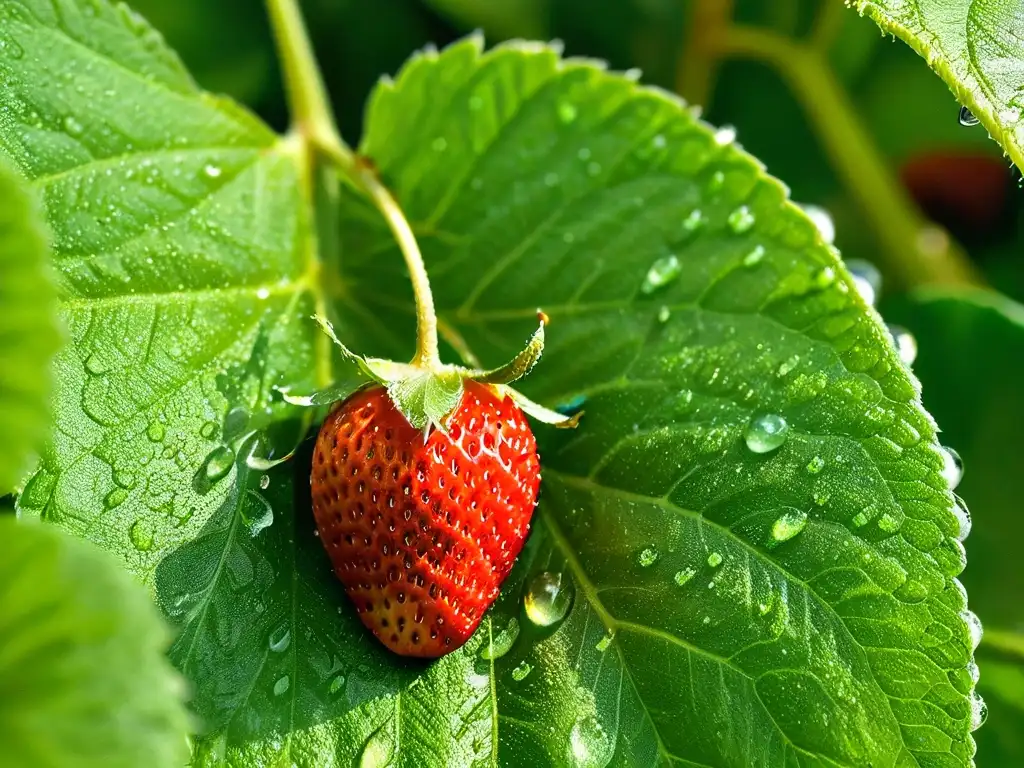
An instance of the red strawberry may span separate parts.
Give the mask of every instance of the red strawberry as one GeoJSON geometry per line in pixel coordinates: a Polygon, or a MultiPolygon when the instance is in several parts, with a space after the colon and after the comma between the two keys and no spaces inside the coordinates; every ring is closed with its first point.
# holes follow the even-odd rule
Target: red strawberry
{"type": "Polygon", "coordinates": [[[424,441],[424,432],[412,426],[382,386],[372,385],[353,394],[330,414],[319,432],[311,475],[313,509],[322,541],[364,624],[390,649],[402,655],[436,658],[466,643],[496,597],[524,543],[537,496],[540,478],[535,439],[523,412],[504,389],[466,379],[461,400],[444,422],[446,431],[433,429],[424,441]]]}

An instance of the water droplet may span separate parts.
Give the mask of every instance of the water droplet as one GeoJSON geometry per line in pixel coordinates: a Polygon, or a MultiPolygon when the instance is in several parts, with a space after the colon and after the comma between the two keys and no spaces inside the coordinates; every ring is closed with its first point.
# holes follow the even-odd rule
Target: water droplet
{"type": "Polygon", "coordinates": [[[691,234],[697,231],[704,223],[704,218],[700,209],[694,209],[684,218],[682,226],[684,230],[687,234],[691,234]]]}
{"type": "Polygon", "coordinates": [[[345,676],[342,674],[338,674],[331,679],[328,687],[328,691],[331,695],[335,695],[344,688],[346,680],[345,676]]]}
{"type": "Polygon", "coordinates": [[[959,122],[962,126],[970,127],[978,125],[980,121],[971,111],[967,106],[961,106],[959,112],[958,118],[959,122]]]}
{"type": "Polygon", "coordinates": [[[721,565],[723,561],[723,558],[721,554],[717,552],[711,552],[707,558],[707,563],[709,567],[715,568],[721,565]]]}
{"type": "Polygon", "coordinates": [[[720,146],[726,146],[735,142],[737,136],[735,128],[730,125],[725,125],[716,130],[714,136],[715,142],[720,146]]]}
{"type": "Polygon", "coordinates": [[[638,556],[639,565],[644,568],[652,566],[659,558],[659,553],[654,547],[646,547],[641,550],[638,556]]]}
{"type": "Polygon", "coordinates": [[[286,651],[290,645],[291,639],[291,634],[290,629],[287,625],[283,625],[271,634],[268,640],[269,647],[271,651],[279,653],[286,651]]]}
{"type": "Polygon", "coordinates": [[[614,633],[610,633],[605,635],[599,640],[594,648],[600,652],[606,651],[610,646],[614,638],[614,633]]]}
{"type": "Polygon", "coordinates": [[[943,476],[951,490],[955,490],[962,478],[964,470],[963,461],[957,452],[953,449],[947,446],[941,446],[941,450],[944,464],[942,471],[943,476]]]}
{"type": "Polygon", "coordinates": [[[835,283],[835,270],[831,267],[824,267],[815,275],[814,282],[818,288],[823,289],[827,288],[835,283]]]}
{"type": "Polygon", "coordinates": [[[200,429],[200,435],[204,438],[209,439],[213,437],[217,430],[217,424],[213,422],[205,422],[200,429]]]}
{"type": "Polygon", "coordinates": [[[283,675],[275,681],[273,688],[273,692],[276,697],[282,695],[288,691],[290,687],[290,677],[287,675],[283,675]]]}
{"type": "Polygon", "coordinates": [[[576,120],[578,113],[576,107],[572,104],[568,102],[560,102],[557,108],[558,118],[561,123],[567,125],[572,123],[576,120]]]}
{"type": "Polygon", "coordinates": [[[852,259],[846,262],[846,266],[853,280],[856,291],[866,304],[874,306],[882,287],[882,277],[880,271],[870,262],[858,259],[852,259]]]}
{"type": "Polygon", "coordinates": [[[781,447],[786,441],[790,427],[783,416],[775,414],[763,414],[753,419],[747,427],[744,438],[748,449],[759,454],[769,453],[781,447]]]}
{"type": "Polygon", "coordinates": [[[857,513],[852,520],[853,527],[861,527],[866,524],[869,520],[868,516],[862,511],[857,513]]]}
{"type": "Polygon", "coordinates": [[[265,490],[269,488],[270,482],[270,476],[265,474],[260,477],[259,481],[259,485],[260,489],[265,490]]]}
{"type": "Polygon", "coordinates": [[[781,362],[775,374],[780,378],[784,378],[796,368],[800,361],[800,356],[795,354],[781,362]]]}
{"type": "Polygon", "coordinates": [[[514,644],[519,635],[520,631],[518,620],[513,617],[505,627],[496,633],[491,628],[491,635],[480,651],[480,657],[487,660],[497,659],[507,654],[514,644]]]}
{"type": "Polygon", "coordinates": [[[222,173],[222,169],[220,167],[213,164],[205,164],[203,171],[206,176],[210,178],[216,178],[220,177],[222,173]]]}
{"type": "Polygon", "coordinates": [[[729,214],[727,221],[729,227],[734,234],[742,234],[747,232],[754,226],[756,219],[752,211],[746,205],[742,205],[729,214]]]}
{"type": "Polygon", "coordinates": [[[364,746],[358,763],[359,768],[387,768],[392,765],[395,749],[393,733],[385,724],[371,735],[364,746]]]}
{"type": "Polygon", "coordinates": [[[439,153],[445,151],[447,147],[447,140],[443,137],[436,137],[432,142],[431,146],[434,151],[439,153]]]}
{"type": "Polygon", "coordinates": [[[834,243],[835,235],[835,228],[834,223],[828,211],[821,207],[810,204],[800,205],[804,212],[811,220],[814,224],[824,242],[830,245],[834,243]]]}
{"type": "Polygon", "coordinates": [[[677,586],[684,586],[696,575],[696,571],[690,567],[676,572],[674,576],[674,581],[677,586]]]}
{"type": "Polygon", "coordinates": [[[643,294],[650,294],[678,278],[682,272],[682,266],[677,256],[673,254],[662,258],[654,262],[645,276],[640,289],[643,294]]]}
{"type": "Polygon", "coordinates": [[[154,532],[151,524],[145,518],[139,518],[131,526],[129,532],[130,540],[134,548],[141,552],[148,552],[152,547],[154,543],[154,532]]]}
{"type": "Polygon", "coordinates": [[[982,639],[983,633],[983,629],[981,621],[977,615],[973,611],[967,610],[960,614],[967,625],[970,637],[970,643],[972,652],[976,650],[982,639]]]}
{"type": "Polygon", "coordinates": [[[878,528],[884,532],[889,533],[895,533],[901,528],[901,522],[891,514],[887,512],[880,516],[877,522],[878,528]]]}
{"type": "Polygon", "coordinates": [[[128,492],[122,488],[114,488],[104,497],[104,505],[106,509],[113,509],[121,505],[128,498],[128,492]]]}
{"type": "Polygon", "coordinates": [[[603,768],[609,764],[613,756],[614,748],[614,743],[602,726],[594,716],[587,716],[577,721],[573,726],[570,732],[568,755],[570,765],[574,768],[603,768]]]}
{"type": "Polygon", "coordinates": [[[789,540],[793,538],[803,531],[808,522],[808,517],[806,513],[795,510],[786,512],[776,520],[773,524],[771,532],[772,538],[775,543],[781,543],[789,540]]]}
{"type": "Polygon", "coordinates": [[[74,117],[70,115],[64,118],[63,123],[64,130],[71,136],[76,137],[81,135],[84,131],[84,127],[81,122],[74,117]]]}
{"type": "Polygon", "coordinates": [[[548,627],[553,625],[564,618],[568,612],[572,601],[573,593],[571,581],[560,573],[542,572],[532,579],[524,596],[524,606],[527,617],[537,626],[548,627]]]}
{"type": "Polygon", "coordinates": [[[148,425],[146,434],[149,440],[153,442],[162,442],[165,436],[165,427],[160,421],[153,421],[148,425]]]}
{"type": "Polygon", "coordinates": [[[91,354],[85,360],[84,365],[87,373],[94,376],[99,376],[107,372],[108,367],[104,362],[101,357],[96,354],[91,354]]]}
{"type": "Polygon", "coordinates": [[[958,521],[959,526],[958,537],[962,541],[968,537],[972,528],[972,519],[968,508],[962,499],[956,496],[953,511],[958,521]]]}
{"type": "Polygon", "coordinates": [[[669,320],[671,316],[671,312],[670,308],[666,306],[661,306],[658,312],[657,318],[660,323],[665,323],[669,320]]]}
{"type": "Polygon", "coordinates": [[[973,691],[970,699],[971,709],[970,730],[974,731],[981,727],[987,719],[988,713],[988,707],[984,700],[977,691],[973,691]]]}
{"type": "Polygon", "coordinates": [[[518,682],[523,680],[532,672],[532,665],[525,661],[523,661],[514,668],[511,674],[513,679],[518,682]]]}
{"type": "Polygon", "coordinates": [[[227,476],[233,467],[235,459],[235,454],[228,446],[217,446],[207,457],[204,465],[206,477],[210,483],[215,483],[227,476]]]}
{"type": "Polygon", "coordinates": [[[260,494],[252,490],[248,490],[244,501],[240,509],[242,520],[248,525],[251,536],[255,537],[262,531],[272,525],[274,521],[273,509],[267,500],[260,494]]]}
{"type": "Polygon", "coordinates": [[[912,365],[916,359],[918,351],[918,347],[916,339],[910,331],[902,326],[894,325],[889,325],[888,329],[891,335],[899,357],[905,365],[912,365]]]}
{"type": "Polygon", "coordinates": [[[763,259],[766,253],[766,250],[763,245],[758,244],[748,253],[744,257],[742,262],[745,267],[752,267],[760,263],[763,259]]]}
{"type": "Polygon", "coordinates": [[[814,456],[806,467],[808,472],[812,474],[818,474],[824,467],[826,463],[824,459],[820,456],[814,456]]]}

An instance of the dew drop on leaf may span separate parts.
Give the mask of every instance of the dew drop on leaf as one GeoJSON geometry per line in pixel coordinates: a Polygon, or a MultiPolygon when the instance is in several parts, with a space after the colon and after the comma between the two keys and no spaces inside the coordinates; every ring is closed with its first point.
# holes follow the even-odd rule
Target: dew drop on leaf
{"type": "Polygon", "coordinates": [[[961,106],[959,112],[958,119],[961,126],[972,127],[978,125],[980,121],[967,106],[961,106]]]}
{"type": "Polygon", "coordinates": [[[707,558],[707,563],[709,567],[715,568],[721,565],[723,561],[723,558],[721,554],[717,552],[711,552],[707,558]]]}
{"type": "Polygon", "coordinates": [[[269,647],[271,651],[279,653],[286,651],[290,645],[291,639],[291,633],[288,625],[283,625],[270,635],[268,642],[269,647]]]}
{"type": "Polygon", "coordinates": [[[145,518],[138,518],[131,526],[129,530],[129,536],[132,544],[135,549],[141,552],[147,552],[152,548],[154,541],[154,532],[151,524],[145,518]]]}
{"type": "Polygon", "coordinates": [[[269,488],[270,482],[270,477],[266,474],[262,474],[259,480],[259,485],[260,489],[265,490],[269,488]]]}
{"type": "Polygon", "coordinates": [[[532,672],[532,665],[525,661],[523,661],[514,668],[511,674],[513,679],[518,682],[523,680],[532,672]]]}
{"type": "Polygon", "coordinates": [[[704,221],[703,215],[700,209],[694,209],[684,219],[682,224],[684,231],[688,234],[693,234],[703,225],[704,221]]]}
{"type": "Polygon", "coordinates": [[[958,521],[959,527],[958,536],[961,541],[968,537],[972,528],[972,519],[968,508],[962,499],[956,496],[953,511],[958,521]]]}
{"type": "Polygon", "coordinates": [[[235,454],[228,446],[218,446],[208,455],[204,464],[204,469],[206,477],[211,483],[215,483],[227,476],[233,466],[235,459],[235,454]]]}
{"type": "Polygon", "coordinates": [[[165,436],[165,426],[160,422],[155,420],[148,425],[146,433],[149,440],[157,443],[162,442],[165,436]]]}
{"type": "Polygon", "coordinates": [[[814,282],[817,287],[821,289],[827,288],[833,284],[835,280],[835,271],[832,267],[828,266],[821,269],[814,277],[814,282]]]}
{"type": "Polygon", "coordinates": [[[879,517],[877,524],[879,529],[886,533],[895,533],[900,529],[901,523],[893,516],[890,513],[886,512],[879,517]]]}
{"type": "Polygon", "coordinates": [[[204,174],[209,178],[214,179],[220,177],[222,173],[222,169],[218,166],[213,164],[206,164],[203,170],[204,174]]]}
{"type": "Polygon", "coordinates": [[[918,351],[918,347],[916,339],[910,331],[902,326],[894,325],[889,325],[888,329],[891,335],[899,357],[905,365],[912,365],[916,359],[918,351]]]}
{"type": "Polygon", "coordinates": [[[657,260],[650,267],[641,285],[641,293],[650,294],[676,280],[682,274],[682,266],[677,256],[673,254],[657,260]]]}
{"type": "Polygon", "coordinates": [[[828,211],[819,206],[808,204],[800,206],[804,212],[811,220],[814,224],[824,242],[829,245],[833,244],[835,237],[835,227],[831,216],[828,211]]]}
{"type": "Polygon", "coordinates": [[[499,631],[495,632],[493,627],[480,652],[480,657],[486,660],[498,659],[507,654],[514,644],[519,635],[520,629],[518,621],[513,617],[507,625],[499,631]]]}
{"type": "Polygon", "coordinates": [[[575,768],[604,768],[611,760],[614,750],[614,743],[597,719],[591,715],[577,721],[571,728],[568,752],[569,764],[575,768]]]}
{"type": "Polygon", "coordinates": [[[742,205],[731,212],[727,218],[727,222],[731,231],[736,234],[742,234],[748,232],[754,225],[756,221],[755,216],[747,205],[742,205]]]}
{"type": "Polygon", "coordinates": [[[247,490],[245,499],[241,505],[240,510],[241,518],[249,528],[251,536],[256,537],[259,533],[273,524],[274,518],[273,510],[269,502],[260,494],[251,490],[247,490]]]}
{"type": "Polygon", "coordinates": [[[688,568],[676,572],[674,576],[674,581],[677,586],[684,586],[695,576],[696,572],[693,568],[688,568]]]}
{"type": "Polygon", "coordinates": [[[981,621],[977,615],[973,611],[967,610],[961,614],[961,618],[966,622],[970,637],[970,643],[972,652],[976,650],[981,641],[983,634],[983,629],[981,621]]]}
{"type": "Polygon", "coordinates": [[[90,375],[95,376],[99,376],[107,372],[107,366],[97,354],[91,354],[86,359],[84,364],[86,372],[90,375]]]}
{"type": "Polygon", "coordinates": [[[749,252],[745,255],[742,262],[745,267],[751,267],[755,266],[761,262],[766,254],[766,250],[763,245],[758,244],[749,252]]]}
{"type": "Polygon", "coordinates": [[[775,414],[764,414],[754,418],[747,427],[744,437],[748,449],[755,453],[762,454],[772,452],[784,444],[788,436],[789,425],[783,416],[775,414]]]}
{"type": "Polygon", "coordinates": [[[610,646],[614,638],[614,633],[610,633],[605,635],[599,640],[594,648],[600,652],[606,651],[610,646]]]}
{"type": "Polygon", "coordinates": [[[716,143],[720,146],[727,146],[735,142],[737,136],[735,127],[728,125],[724,125],[715,131],[714,138],[716,143]]]}
{"type": "Polygon", "coordinates": [[[988,713],[988,707],[984,700],[977,691],[973,691],[970,699],[971,709],[970,730],[974,731],[981,727],[987,719],[988,713]]]}
{"type": "Polygon", "coordinates": [[[346,680],[345,675],[339,674],[331,678],[328,688],[328,692],[332,695],[336,694],[344,688],[346,680]]]}
{"type": "Polygon", "coordinates": [[[941,446],[941,450],[943,459],[943,467],[942,474],[951,490],[955,490],[962,478],[964,470],[963,462],[959,454],[953,449],[947,446],[941,446]]]}
{"type": "Polygon", "coordinates": [[[273,692],[275,696],[280,696],[286,693],[290,687],[290,677],[287,675],[283,675],[275,681],[273,688],[273,692]]]}
{"type": "Polygon", "coordinates": [[[810,474],[818,474],[824,467],[826,463],[822,457],[817,455],[811,459],[806,468],[810,474]]]}
{"type": "Polygon", "coordinates": [[[666,306],[662,306],[659,310],[657,316],[659,323],[665,323],[669,320],[671,316],[671,312],[670,308],[666,306]]]}
{"type": "Polygon", "coordinates": [[[866,304],[874,306],[882,287],[882,277],[878,269],[870,262],[858,259],[852,259],[846,262],[847,268],[851,275],[857,292],[866,304]]]}
{"type": "Polygon", "coordinates": [[[537,626],[548,628],[564,618],[568,612],[572,601],[573,590],[571,581],[560,573],[543,572],[534,577],[530,583],[524,596],[524,606],[526,614],[530,621],[537,626]]]}
{"type": "Polygon", "coordinates": [[[773,522],[771,533],[773,543],[781,543],[789,540],[793,538],[803,531],[806,526],[808,521],[808,517],[806,513],[796,510],[792,510],[785,513],[773,522]]]}
{"type": "Polygon", "coordinates": [[[572,123],[576,120],[578,112],[575,106],[568,102],[559,102],[557,109],[558,118],[561,123],[567,125],[572,123]]]}
{"type": "Polygon", "coordinates": [[[125,489],[117,487],[110,491],[104,498],[104,507],[107,509],[113,509],[121,505],[128,498],[128,493],[125,489]]]}
{"type": "Polygon", "coordinates": [[[115,484],[124,489],[130,490],[136,486],[137,480],[135,473],[129,470],[116,470],[113,477],[115,484]]]}
{"type": "Polygon", "coordinates": [[[638,556],[638,562],[641,567],[649,567],[656,563],[659,558],[659,553],[654,547],[645,547],[640,552],[638,556]]]}

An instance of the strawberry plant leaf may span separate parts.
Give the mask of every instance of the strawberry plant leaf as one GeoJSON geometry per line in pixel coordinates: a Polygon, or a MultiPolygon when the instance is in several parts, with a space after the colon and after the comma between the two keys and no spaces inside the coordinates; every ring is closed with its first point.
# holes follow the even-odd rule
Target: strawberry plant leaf
{"type": "Polygon", "coordinates": [[[1024,105],[1024,44],[1019,36],[1020,4],[1009,0],[981,3],[963,0],[933,4],[922,0],[855,0],[851,4],[863,15],[869,16],[885,31],[901,38],[922,56],[991,135],[1003,148],[1019,168],[1024,168],[1024,123],[1021,118],[1024,105]]]}
{"type": "MultiPolygon", "coordinates": [[[[552,317],[544,361],[522,385],[527,394],[550,406],[585,398],[586,416],[577,432],[541,435],[545,482],[532,545],[575,586],[573,612],[557,632],[497,662],[499,739],[548,763],[566,761],[566,749],[645,764],[640,755],[705,764],[770,764],[795,759],[841,764],[935,760],[964,765],[972,755],[969,660],[973,649],[963,591],[955,579],[965,561],[932,423],[877,318],[865,309],[836,259],[774,181],[723,134],[701,125],[672,98],[536,46],[506,46],[482,56],[478,39],[419,57],[373,95],[361,151],[373,160],[419,233],[442,319],[488,364],[528,331],[538,305],[552,317]],[[556,717],[549,702],[567,702],[556,717]],[[535,726],[541,711],[551,728],[535,726]]],[[[374,353],[407,355],[412,349],[366,321],[409,306],[399,258],[384,227],[354,201],[347,207],[346,265],[356,301],[340,307],[339,335],[374,353]]],[[[499,749],[499,760],[526,760],[521,751],[499,749]]]]}
{"type": "Polygon", "coordinates": [[[42,199],[51,229],[63,319],[71,342],[56,360],[55,436],[18,502],[22,515],[42,516],[121,554],[132,569],[147,578],[164,553],[195,536],[228,494],[230,457],[240,436],[292,408],[272,396],[275,384],[311,392],[315,387],[314,259],[296,152],[239,107],[201,92],[151,27],[123,7],[97,1],[52,3],[47,0],[18,0],[0,5],[0,71],[6,84],[5,118],[0,125],[0,151],[18,165],[42,199]]]}
{"type": "Polygon", "coordinates": [[[144,764],[162,768],[178,768],[186,760],[188,724],[182,697],[185,685],[164,657],[169,632],[145,593],[110,555],[49,527],[19,523],[11,516],[0,517],[0,685],[0,765],[57,768],[72,765],[84,768],[135,768],[144,764]]]}
{"type": "Polygon", "coordinates": [[[0,434],[5,436],[0,447],[0,494],[9,492],[28,468],[26,464],[32,451],[40,448],[46,438],[50,381],[48,368],[61,340],[56,325],[56,298],[53,284],[45,270],[46,245],[36,207],[21,183],[8,168],[0,166],[0,434]]]}
{"type": "Polygon", "coordinates": [[[1019,630],[1024,620],[1024,609],[1017,597],[1024,588],[1024,576],[1015,564],[1024,527],[1019,512],[1019,501],[1024,491],[1024,460],[1018,451],[1007,448],[1019,442],[1019,426],[1024,420],[1018,385],[1024,375],[1024,306],[987,291],[923,290],[886,308],[886,316],[910,329],[919,340],[919,354],[914,366],[924,385],[924,399],[943,427],[943,440],[962,456],[965,471],[957,491],[969,504],[973,522],[971,538],[972,565],[964,574],[974,608],[985,622],[985,632],[977,656],[980,672],[979,689],[985,697],[989,713],[984,728],[977,733],[979,765],[1012,765],[1024,762],[1024,700],[1021,695],[1024,672],[1024,639],[1019,630]]]}

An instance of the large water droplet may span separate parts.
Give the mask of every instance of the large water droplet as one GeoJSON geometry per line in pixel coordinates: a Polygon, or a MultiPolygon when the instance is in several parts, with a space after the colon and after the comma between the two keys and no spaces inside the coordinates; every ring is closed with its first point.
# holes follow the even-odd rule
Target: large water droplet
{"type": "Polygon", "coordinates": [[[742,234],[747,232],[754,226],[756,219],[752,211],[746,205],[742,205],[731,212],[727,218],[727,222],[731,231],[736,234],[742,234]]]}
{"type": "Polygon", "coordinates": [[[891,335],[899,357],[905,365],[912,365],[917,358],[918,348],[916,339],[909,330],[901,326],[895,325],[889,325],[888,329],[891,335]]]}
{"type": "Polygon", "coordinates": [[[273,692],[276,697],[282,695],[288,691],[290,687],[290,677],[287,675],[283,675],[275,681],[273,688],[273,692]]]}
{"type": "Polygon", "coordinates": [[[287,625],[283,625],[270,635],[268,641],[269,647],[271,651],[280,653],[286,651],[290,645],[291,639],[291,634],[290,629],[287,625]]]}
{"type": "Polygon", "coordinates": [[[513,679],[518,682],[524,680],[532,672],[532,665],[525,661],[523,661],[513,669],[511,674],[513,679]]]}
{"type": "Polygon", "coordinates": [[[961,106],[959,112],[958,118],[959,122],[962,126],[970,127],[978,125],[980,121],[967,106],[961,106]]]}
{"type": "Polygon", "coordinates": [[[121,505],[127,500],[128,492],[123,488],[118,487],[111,490],[104,498],[104,505],[106,509],[113,509],[121,505]]]}
{"type": "Polygon", "coordinates": [[[977,615],[973,611],[967,610],[961,614],[961,618],[965,621],[970,635],[971,651],[976,650],[982,639],[983,633],[983,629],[981,621],[977,615]]]}
{"type": "Polygon", "coordinates": [[[811,204],[801,205],[804,212],[811,220],[814,224],[824,242],[829,245],[833,244],[835,237],[835,230],[834,223],[828,211],[821,207],[811,204]]]}
{"type": "Polygon", "coordinates": [[[968,508],[964,501],[956,496],[953,511],[958,521],[959,527],[958,536],[962,541],[968,537],[972,528],[972,519],[968,508]]]}
{"type": "Polygon", "coordinates": [[[640,289],[643,294],[650,294],[680,277],[682,270],[682,266],[677,256],[673,254],[655,261],[645,276],[640,289]]]}
{"type": "Polygon", "coordinates": [[[342,674],[338,674],[331,678],[328,688],[328,692],[332,695],[335,695],[344,688],[346,680],[345,676],[342,674]]]}
{"type": "Polygon", "coordinates": [[[638,553],[638,562],[641,567],[649,567],[656,563],[659,558],[659,552],[653,547],[645,547],[638,553]]]}
{"type": "Polygon", "coordinates": [[[846,262],[846,266],[852,277],[856,290],[866,304],[874,306],[882,287],[882,277],[878,269],[870,262],[858,259],[852,259],[846,262]]]}
{"type": "Polygon", "coordinates": [[[210,483],[215,483],[227,476],[234,464],[235,458],[234,452],[228,446],[217,446],[208,456],[205,462],[204,467],[205,476],[210,483]]]}
{"type": "Polygon", "coordinates": [[[395,744],[392,731],[386,723],[371,735],[364,746],[358,764],[359,768],[385,768],[391,765],[394,758],[395,744]]]}
{"type": "Polygon", "coordinates": [[[162,442],[165,436],[166,431],[164,425],[159,421],[155,420],[148,425],[146,433],[149,440],[153,442],[162,442]]]}
{"type": "Polygon", "coordinates": [[[577,721],[571,728],[568,751],[569,763],[575,768],[603,768],[610,763],[614,750],[614,743],[598,720],[592,716],[587,716],[577,721]]]}
{"type": "Polygon", "coordinates": [[[107,372],[108,367],[99,355],[94,353],[87,357],[84,364],[87,374],[94,376],[100,376],[107,372]]]}
{"type": "Polygon", "coordinates": [[[975,732],[986,721],[988,714],[988,707],[984,700],[977,691],[973,691],[970,699],[971,709],[970,730],[975,732]]]}
{"type": "Polygon", "coordinates": [[[942,474],[949,486],[951,490],[955,490],[962,478],[964,470],[963,461],[957,452],[953,449],[947,446],[942,446],[941,449],[943,460],[943,467],[942,474]]]}
{"type": "Polygon", "coordinates": [[[721,554],[717,552],[711,552],[707,558],[707,563],[709,567],[716,568],[722,564],[723,558],[721,554]]]}
{"type": "Polygon", "coordinates": [[[524,596],[524,606],[527,617],[537,626],[548,627],[563,619],[571,606],[573,589],[571,581],[560,573],[542,572],[532,579],[524,596]]]}
{"type": "Polygon", "coordinates": [[[781,543],[789,540],[793,538],[803,531],[808,522],[808,515],[804,512],[796,510],[792,510],[786,512],[774,521],[772,528],[771,535],[774,543],[781,543]]]}
{"type": "Polygon", "coordinates": [[[262,474],[259,479],[259,485],[260,489],[265,490],[269,488],[270,484],[270,477],[266,474],[262,474]]]}
{"type": "Polygon", "coordinates": [[[784,444],[788,436],[789,425],[783,416],[775,414],[764,414],[754,418],[747,427],[744,438],[748,448],[755,453],[762,454],[772,452],[784,444]]]}
{"type": "Polygon", "coordinates": [[[242,519],[249,528],[251,536],[255,537],[262,531],[272,525],[274,520],[274,512],[269,502],[260,494],[252,490],[247,490],[245,498],[240,508],[240,512],[242,519]]]}
{"type": "Polygon", "coordinates": [[[817,474],[825,467],[826,461],[820,456],[816,455],[811,459],[806,468],[810,474],[817,474]]]}
{"type": "Polygon", "coordinates": [[[129,532],[130,539],[132,544],[135,549],[141,552],[146,552],[150,550],[154,543],[154,532],[151,524],[145,518],[139,518],[131,526],[129,532]]]}
{"type": "Polygon", "coordinates": [[[690,567],[676,572],[673,578],[674,581],[677,586],[684,586],[696,575],[696,571],[690,567]]]}
{"type": "Polygon", "coordinates": [[[514,644],[520,633],[519,622],[513,617],[505,627],[496,633],[492,627],[488,638],[485,642],[480,652],[480,657],[487,660],[497,659],[507,654],[514,644]]]}
{"type": "Polygon", "coordinates": [[[697,231],[704,224],[704,218],[700,209],[693,209],[683,221],[683,228],[686,233],[691,234],[697,231]]]}

